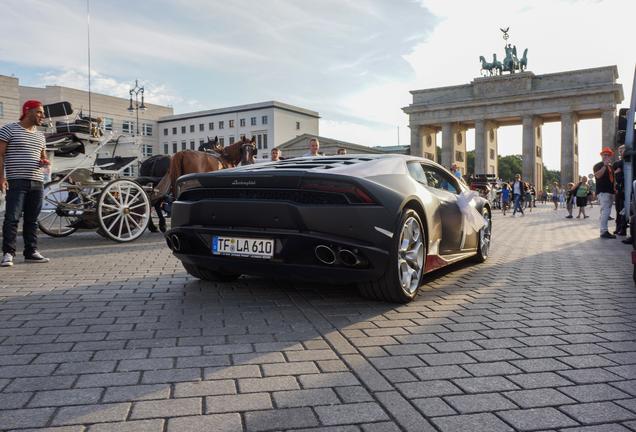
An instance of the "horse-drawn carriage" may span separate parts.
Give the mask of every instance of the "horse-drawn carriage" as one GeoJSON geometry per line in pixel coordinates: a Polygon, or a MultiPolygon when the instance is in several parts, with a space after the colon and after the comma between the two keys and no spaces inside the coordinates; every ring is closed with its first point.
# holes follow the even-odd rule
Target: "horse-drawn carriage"
{"type": "Polygon", "coordinates": [[[139,165],[139,149],[131,138],[124,136],[113,138],[112,134],[104,135],[97,119],[79,118],[69,122],[67,117],[73,112],[69,103],[63,102],[45,106],[45,115],[50,119],[61,116],[66,117],[67,121],[56,121],[55,131],[47,134],[47,152],[52,168],[52,180],[45,185],[43,207],[38,220],[39,228],[48,235],[55,237],[65,237],[80,229],[96,229],[100,235],[118,242],[129,242],[139,238],[146,229],[156,231],[151,215],[151,206],[155,208],[159,217],[159,228],[165,232],[165,222],[160,205],[161,199],[171,192],[178,176],[188,173],[210,171],[231,167],[243,163],[253,163],[257,148],[253,140],[243,139],[226,147],[218,146],[218,140],[208,142],[209,152],[187,150],[179,152],[172,157],[165,155],[157,155],[143,162],[139,168],[140,178],[123,177],[124,169],[139,165]],[[86,169],[81,165],[90,165],[86,169]]]}
{"type": "Polygon", "coordinates": [[[149,190],[130,178],[123,177],[122,173],[136,165],[140,156],[138,147],[131,138],[124,136],[114,137],[112,133],[103,134],[99,120],[80,116],[72,120],[68,118],[73,112],[68,101],[44,106],[48,124],[46,133],[47,155],[51,163],[51,181],[45,185],[43,206],[38,222],[40,230],[53,237],[67,236],[81,228],[96,229],[101,235],[119,242],[127,242],[137,239],[148,226],[150,219],[150,207],[149,190]]]}

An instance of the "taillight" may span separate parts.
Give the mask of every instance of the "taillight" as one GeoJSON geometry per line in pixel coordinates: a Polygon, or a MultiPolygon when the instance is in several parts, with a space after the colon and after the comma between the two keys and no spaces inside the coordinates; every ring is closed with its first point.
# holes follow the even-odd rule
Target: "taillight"
{"type": "Polygon", "coordinates": [[[301,189],[332,193],[344,194],[351,204],[376,204],[376,201],[364,190],[356,185],[347,182],[306,179],[301,184],[301,189]]]}

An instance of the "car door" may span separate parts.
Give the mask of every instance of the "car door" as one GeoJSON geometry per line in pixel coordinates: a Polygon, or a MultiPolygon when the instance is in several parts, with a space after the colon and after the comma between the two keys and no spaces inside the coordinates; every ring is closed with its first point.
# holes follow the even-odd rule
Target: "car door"
{"type": "Polygon", "coordinates": [[[457,203],[457,197],[461,190],[455,177],[441,168],[426,163],[422,163],[422,167],[426,180],[426,186],[429,191],[439,199],[440,206],[439,210],[442,227],[442,237],[439,250],[441,254],[451,254],[461,252],[463,245],[464,236],[463,233],[464,227],[462,215],[457,203]]]}

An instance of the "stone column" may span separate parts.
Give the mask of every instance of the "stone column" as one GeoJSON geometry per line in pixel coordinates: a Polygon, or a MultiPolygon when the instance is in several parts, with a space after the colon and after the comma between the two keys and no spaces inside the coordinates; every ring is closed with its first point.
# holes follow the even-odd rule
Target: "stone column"
{"type": "Polygon", "coordinates": [[[603,110],[602,115],[602,136],[601,149],[599,149],[599,153],[603,146],[604,147],[607,146],[613,149],[616,147],[616,132],[617,128],[616,119],[616,113],[615,109],[611,109],[607,110],[603,110]]]}
{"type": "Polygon", "coordinates": [[[578,117],[574,112],[561,113],[561,116],[561,176],[560,181],[562,186],[570,182],[576,183],[579,177],[578,154],[578,117]]]}
{"type": "Polygon", "coordinates": [[[493,174],[498,178],[498,147],[497,132],[498,126],[496,122],[492,121],[488,121],[486,124],[486,133],[487,153],[486,157],[487,165],[487,174],[493,174]]]}
{"type": "Polygon", "coordinates": [[[541,128],[542,120],[533,116],[529,115],[523,117],[522,121],[523,127],[523,133],[522,156],[523,163],[522,170],[522,177],[524,181],[534,184],[537,188],[543,186],[542,177],[543,179],[543,169],[541,155],[542,155],[541,142],[541,137],[542,133],[541,128]]]}
{"type": "Polygon", "coordinates": [[[414,125],[409,125],[411,131],[410,154],[416,156],[423,157],[424,153],[422,143],[422,139],[420,131],[421,128],[420,125],[414,125]]]}
{"type": "Polygon", "coordinates": [[[451,123],[442,123],[442,151],[441,164],[449,169],[453,162],[454,156],[454,145],[453,128],[451,123]]]}
{"type": "Polygon", "coordinates": [[[437,133],[440,128],[433,126],[426,126],[421,128],[421,138],[423,152],[422,157],[424,157],[431,160],[436,161],[437,141],[437,133]]]}
{"type": "Polygon", "coordinates": [[[472,174],[484,174],[488,173],[488,133],[486,129],[486,122],[482,119],[477,119],[475,122],[475,172],[472,174]]]}
{"type": "Polygon", "coordinates": [[[453,146],[454,150],[452,156],[452,163],[456,164],[462,175],[465,175],[467,170],[466,151],[466,127],[460,124],[458,124],[453,127],[453,146]]]}

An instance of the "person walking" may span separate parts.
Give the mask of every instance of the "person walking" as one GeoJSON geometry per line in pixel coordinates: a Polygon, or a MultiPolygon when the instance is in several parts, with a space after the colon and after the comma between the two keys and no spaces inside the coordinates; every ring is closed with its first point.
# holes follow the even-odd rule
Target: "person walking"
{"type": "Polygon", "coordinates": [[[615,182],[611,159],[614,153],[612,149],[608,147],[604,147],[601,152],[602,161],[594,165],[593,171],[596,181],[596,192],[601,209],[600,224],[600,237],[612,239],[617,237],[613,234],[608,231],[608,222],[610,213],[614,198],[615,182]]]}
{"type": "Polygon", "coordinates": [[[560,192],[558,182],[554,181],[551,188],[552,197],[552,201],[554,205],[554,210],[557,210],[558,208],[560,197],[560,192]]]}
{"type": "Polygon", "coordinates": [[[624,236],[626,235],[627,225],[627,221],[624,210],[624,174],[623,170],[624,166],[623,155],[625,148],[624,144],[617,148],[618,160],[614,162],[612,167],[615,175],[615,201],[616,219],[615,217],[616,226],[615,235],[624,236]]]}
{"type": "Polygon", "coordinates": [[[37,250],[37,220],[42,206],[43,196],[43,179],[42,166],[48,166],[49,162],[46,158],[45,136],[37,130],[44,118],[44,110],[41,102],[34,100],[28,100],[23,105],[19,122],[10,123],[0,128],[0,190],[6,193],[6,205],[5,216],[2,230],[3,240],[2,244],[3,254],[0,266],[9,267],[13,265],[16,251],[16,242],[19,219],[23,213],[23,221],[24,257],[26,262],[45,263],[50,261],[37,250]]]}
{"type": "Polygon", "coordinates": [[[576,218],[580,218],[582,213],[584,219],[590,217],[585,214],[585,208],[587,205],[588,196],[590,191],[589,186],[587,183],[588,180],[586,176],[582,176],[580,181],[576,188],[576,204],[579,209],[579,212],[576,218]]]}
{"type": "Polygon", "coordinates": [[[514,205],[513,214],[513,218],[518,210],[523,217],[524,214],[522,204],[522,200],[525,194],[525,187],[526,189],[525,183],[521,179],[521,175],[516,173],[515,177],[515,181],[513,182],[512,189],[514,205]]]}
{"type": "Polygon", "coordinates": [[[506,215],[506,211],[509,209],[510,205],[510,187],[508,183],[504,183],[502,184],[501,195],[501,207],[503,215],[506,215]]]}
{"type": "Polygon", "coordinates": [[[565,218],[572,219],[573,217],[573,209],[575,198],[575,186],[573,182],[569,182],[566,187],[567,187],[566,200],[566,207],[568,214],[565,218]]]}

